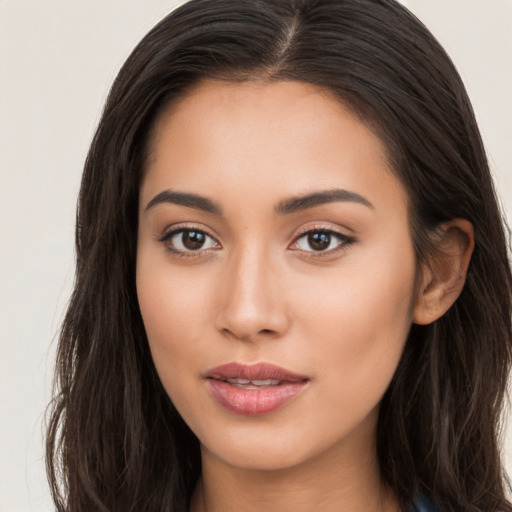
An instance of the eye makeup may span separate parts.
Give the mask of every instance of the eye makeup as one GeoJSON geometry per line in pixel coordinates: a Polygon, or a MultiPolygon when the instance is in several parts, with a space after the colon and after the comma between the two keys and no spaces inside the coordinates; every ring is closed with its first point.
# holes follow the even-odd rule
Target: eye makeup
{"type": "Polygon", "coordinates": [[[304,253],[306,257],[319,258],[330,257],[346,250],[357,241],[356,239],[330,227],[322,226],[315,226],[312,228],[306,228],[296,236],[289,248],[304,253]],[[303,246],[309,246],[309,250],[303,246]]]}
{"type": "MultiPolygon", "coordinates": [[[[353,236],[349,236],[333,228],[322,225],[302,229],[294,238],[288,249],[299,252],[307,257],[316,258],[330,257],[348,249],[356,240],[353,236]]],[[[220,242],[205,230],[192,225],[181,225],[169,230],[162,236],[158,238],[158,242],[162,243],[165,249],[175,256],[181,258],[196,258],[204,256],[214,251],[222,249],[220,242]]]]}

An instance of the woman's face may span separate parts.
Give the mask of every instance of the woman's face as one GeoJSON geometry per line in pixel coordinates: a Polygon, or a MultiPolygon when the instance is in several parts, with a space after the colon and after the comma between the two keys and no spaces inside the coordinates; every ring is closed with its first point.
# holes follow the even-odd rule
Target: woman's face
{"type": "Polygon", "coordinates": [[[373,443],[379,403],[397,367],[412,320],[415,259],[409,229],[406,190],[387,167],[385,150],[379,139],[327,91],[294,82],[236,84],[205,80],[161,116],[155,127],[149,160],[140,193],[137,269],[138,298],[156,370],[173,403],[202,444],[202,454],[236,467],[267,469],[292,467],[328,453],[358,456],[373,443]]]}

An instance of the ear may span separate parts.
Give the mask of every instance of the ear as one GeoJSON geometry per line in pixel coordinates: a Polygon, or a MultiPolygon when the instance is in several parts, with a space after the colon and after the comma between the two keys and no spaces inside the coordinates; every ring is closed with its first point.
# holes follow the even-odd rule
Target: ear
{"type": "Polygon", "coordinates": [[[453,304],[459,296],[465,283],[467,271],[474,247],[474,230],[472,224],[464,219],[455,219],[441,225],[436,232],[439,236],[439,240],[429,264],[422,269],[422,277],[413,312],[413,322],[422,325],[430,324],[442,316],[453,304]]]}

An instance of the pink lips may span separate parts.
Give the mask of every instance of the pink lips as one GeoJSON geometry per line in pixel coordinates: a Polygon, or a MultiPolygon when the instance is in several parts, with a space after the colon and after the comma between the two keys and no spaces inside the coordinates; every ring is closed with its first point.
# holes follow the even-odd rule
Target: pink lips
{"type": "Polygon", "coordinates": [[[234,363],[229,363],[215,368],[207,372],[205,376],[213,396],[221,405],[230,411],[244,415],[254,416],[269,413],[278,409],[287,403],[300,393],[306,386],[309,380],[306,376],[300,375],[268,363],[260,363],[249,365],[234,363]]]}

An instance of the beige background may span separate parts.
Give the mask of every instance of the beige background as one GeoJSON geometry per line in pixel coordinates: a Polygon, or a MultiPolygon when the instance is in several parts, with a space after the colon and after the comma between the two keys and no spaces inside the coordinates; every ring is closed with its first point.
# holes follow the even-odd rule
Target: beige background
{"type": "MultiPolygon", "coordinates": [[[[50,381],[56,334],[70,290],[73,274],[73,236],[74,210],[83,160],[109,86],[121,64],[141,37],[178,2],[159,0],[0,0],[0,512],[48,512],[52,510],[45,481],[42,457],[42,415],[50,394],[50,381]]],[[[452,56],[466,83],[476,111],[508,218],[512,220],[512,98],[512,0],[409,0],[404,2],[431,29],[452,56]]],[[[507,466],[512,473],[512,432],[511,428],[506,435],[510,446],[506,452],[507,466]]]]}

